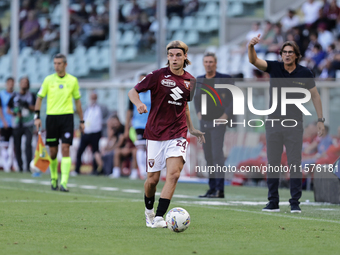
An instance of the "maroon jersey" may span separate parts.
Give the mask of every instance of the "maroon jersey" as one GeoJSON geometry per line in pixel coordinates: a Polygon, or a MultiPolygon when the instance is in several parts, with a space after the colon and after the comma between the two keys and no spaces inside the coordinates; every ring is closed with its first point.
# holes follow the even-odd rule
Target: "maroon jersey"
{"type": "Polygon", "coordinates": [[[161,141],[174,139],[177,138],[182,137],[186,138],[187,133],[186,114],[185,112],[187,101],[191,101],[195,86],[194,77],[189,73],[185,71],[183,75],[181,76],[176,75],[171,72],[169,66],[149,73],[146,77],[135,86],[135,88],[138,93],[150,90],[151,92],[151,109],[147,109],[150,111],[144,134],[144,138],[151,140],[161,141]]]}

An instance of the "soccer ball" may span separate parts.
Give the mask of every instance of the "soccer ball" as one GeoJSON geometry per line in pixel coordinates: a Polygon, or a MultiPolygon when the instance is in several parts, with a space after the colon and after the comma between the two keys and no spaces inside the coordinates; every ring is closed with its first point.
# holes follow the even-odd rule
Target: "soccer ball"
{"type": "Polygon", "coordinates": [[[34,161],[33,159],[30,163],[30,171],[33,173],[40,173],[41,172],[39,168],[38,168],[34,165],[34,161]]]}
{"type": "Polygon", "coordinates": [[[175,207],[168,212],[166,216],[167,228],[174,232],[182,232],[186,230],[189,227],[190,223],[190,216],[188,212],[184,209],[179,207],[175,207]]]}

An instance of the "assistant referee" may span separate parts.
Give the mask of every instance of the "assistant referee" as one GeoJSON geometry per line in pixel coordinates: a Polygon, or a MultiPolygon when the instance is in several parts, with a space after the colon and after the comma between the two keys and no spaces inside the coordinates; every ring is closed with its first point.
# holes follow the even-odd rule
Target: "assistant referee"
{"type": "Polygon", "coordinates": [[[66,72],[67,60],[65,55],[61,54],[57,54],[54,58],[54,65],[55,73],[46,77],[38,93],[35,108],[35,119],[34,123],[37,129],[39,130],[41,126],[40,111],[42,99],[47,96],[46,143],[49,147],[51,160],[50,168],[51,176],[51,190],[58,190],[58,162],[57,158],[59,139],[61,140],[62,144],[61,177],[60,191],[68,192],[67,186],[71,164],[69,149],[72,144],[74,127],[73,115],[74,114],[72,97],[75,99],[76,109],[80,119],[80,130],[84,131],[84,125],[83,114],[80,100],[81,96],[79,91],[79,87],[77,78],[67,73],[66,72]]]}

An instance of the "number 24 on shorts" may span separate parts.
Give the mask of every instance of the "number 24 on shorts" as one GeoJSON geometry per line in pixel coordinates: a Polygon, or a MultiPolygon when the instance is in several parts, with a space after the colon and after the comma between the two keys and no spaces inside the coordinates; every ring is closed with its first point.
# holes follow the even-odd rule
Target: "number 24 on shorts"
{"type": "Polygon", "coordinates": [[[177,140],[177,142],[176,146],[182,147],[181,150],[182,153],[184,153],[186,149],[187,143],[187,141],[183,141],[183,143],[181,140],[177,140]]]}

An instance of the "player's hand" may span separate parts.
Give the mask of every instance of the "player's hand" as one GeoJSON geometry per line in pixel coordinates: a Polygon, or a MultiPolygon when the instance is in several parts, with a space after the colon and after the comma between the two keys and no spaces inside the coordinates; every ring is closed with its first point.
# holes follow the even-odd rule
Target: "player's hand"
{"type": "Polygon", "coordinates": [[[39,131],[41,127],[41,119],[36,119],[34,120],[34,124],[36,127],[37,131],[39,131]]]}
{"type": "Polygon", "coordinates": [[[256,37],[254,37],[250,40],[249,45],[250,46],[254,46],[260,42],[260,38],[261,34],[257,34],[259,35],[256,37]]]}
{"type": "Polygon", "coordinates": [[[322,122],[318,122],[317,125],[318,132],[317,133],[319,137],[322,137],[325,132],[325,130],[324,123],[322,122]]]}
{"type": "Polygon", "coordinates": [[[5,129],[7,129],[9,127],[7,122],[5,121],[3,122],[4,128],[5,129]]]}
{"type": "Polygon", "coordinates": [[[204,134],[206,134],[196,129],[192,129],[194,130],[189,131],[191,135],[193,135],[197,137],[198,138],[198,142],[201,143],[205,143],[205,139],[204,134]]]}
{"type": "Polygon", "coordinates": [[[147,107],[145,104],[139,104],[141,105],[137,106],[137,109],[140,114],[147,113],[148,112],[147,107]]]}
{"type": "Polygon", "coordinates": [[[79,125],[79,129],[81,133],[84,133],[85,125],[84,123],[80,123],[79,125]]]}

